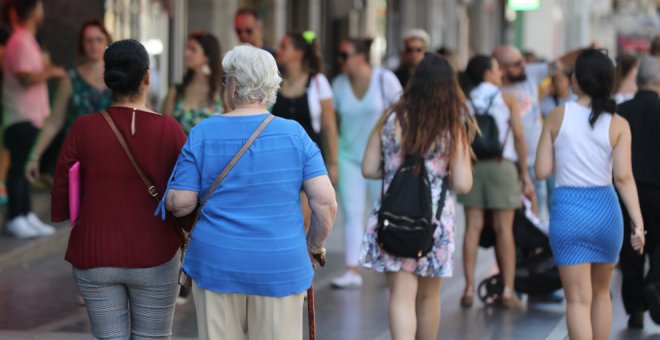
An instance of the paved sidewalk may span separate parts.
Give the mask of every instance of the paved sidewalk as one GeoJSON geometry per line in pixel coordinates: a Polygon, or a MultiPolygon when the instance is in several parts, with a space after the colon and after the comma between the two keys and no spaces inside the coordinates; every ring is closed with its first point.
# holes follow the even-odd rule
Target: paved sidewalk
{"type": "MultiPolygon", "coordinates": [[[[0,268],[0,339],[39,339],[66,340],[89,339],[89,326],[85,308],[76,304],[76,290],[71,273],[71,266],[63,260],[68,228],[64,223],[59,228],[58,235],[45,239],[21,241],[0,237],[0,258],[12,252],[31,260],[0,268]],[[46,248],[41,256],[32,256],[39,247],[46,248]],[[8,243],[11,247],[1,247],[8,243]]],[[[462,216],[458,217],[454,277],[443,282],[442,289],[442,300],[443,316],[439,339],[514,339],[529,340],[540,339],[563,340],[567,338],[563,304],[533,304],[518,312],[486,307],[477,301],[472,309],[463,309],[458,306],[463,287],[461,257],[461,242],[464,230],[462,216]]],[[[387,290],[383,274],[372,272],[364,272],[365,285],[362,289],[338,290],[330,288],[330,280],[343,271],[341,216],[327,244],[329,251],[328,266],[319,270],[315,280],[318,340],[379,340],[390,339],[387,318],[387,290]]],[[[627,317],[624,313],[620,297],[620,274],[615,272],[613,284],[613,323],[611,339],[660,339],[660,328],[647,317],[645,331],[628,331],[626,327],[627,317]]],[[[190,301],[185,304],[177,306],[173,331],[175,340],[195,338],[197,334],[194,304],[190,301]]],[[[492,250],[481,250],[476,276],[480,279],[490,275],[495,271],[492,250]]],[[[35,206],[41,205],[40,210],[35,209],[43,218],[48,196],[44,194],[35,199],[35,206]]]]}

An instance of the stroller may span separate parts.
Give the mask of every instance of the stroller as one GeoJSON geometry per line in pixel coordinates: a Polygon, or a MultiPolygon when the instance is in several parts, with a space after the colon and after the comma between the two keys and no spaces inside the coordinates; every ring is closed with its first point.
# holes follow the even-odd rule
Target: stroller
{"type": "MultiPolygon", "coordinates": [[[[515,283],[516,291],[533,296],[547,295],[562,288],[558,267],[556,266],[547,235],[547,229],[534,214],[531,208],[531,204],[527,199],[523,199],[522,208],[516,209],[513,228],[516,250],[516,268],[515,283]]],[[[493,304],[502,293],[504,287],[502,275],[498,273],[480,282],[477,292],[480,299],[484,304],[493,304]]],[[[485,225],[480,238],[480,247],[489,248],[495,245],[495,233],[492,227],[492,217],[487,214],[485,225]]]]}

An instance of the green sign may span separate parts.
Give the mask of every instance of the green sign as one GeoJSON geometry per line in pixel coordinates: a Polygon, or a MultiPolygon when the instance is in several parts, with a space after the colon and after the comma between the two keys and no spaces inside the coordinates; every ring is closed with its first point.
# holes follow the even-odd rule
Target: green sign
{"type": "Polygon", "coordinates": [[[530,11],[539,9],[541,2],[541,0],[508,0],[508,8],[515,11],[530,11]]]}

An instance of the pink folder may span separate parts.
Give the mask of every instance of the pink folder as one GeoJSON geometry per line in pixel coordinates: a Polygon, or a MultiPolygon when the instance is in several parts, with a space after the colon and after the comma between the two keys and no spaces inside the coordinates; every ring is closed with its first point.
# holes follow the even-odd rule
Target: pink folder
{"type": "Polygon", "coordinates": [[[81,187],[80,178],[80,162],[75,162],[71,167],[68,172],[69,182],[69,210],[70,220],[73,228],[78,220],[79,215],[80,211],[81,187]]]}

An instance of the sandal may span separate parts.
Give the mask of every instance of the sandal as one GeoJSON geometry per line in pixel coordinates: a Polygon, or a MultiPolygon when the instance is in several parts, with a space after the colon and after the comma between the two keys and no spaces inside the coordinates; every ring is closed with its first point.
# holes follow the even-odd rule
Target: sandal
{"type": "Polygon", "coordinates": [[[473,296],[471,295],[463,295],[460,301],[460,306],[464,308],[468,308],[472,307],[473,303],[473,296]]]}

